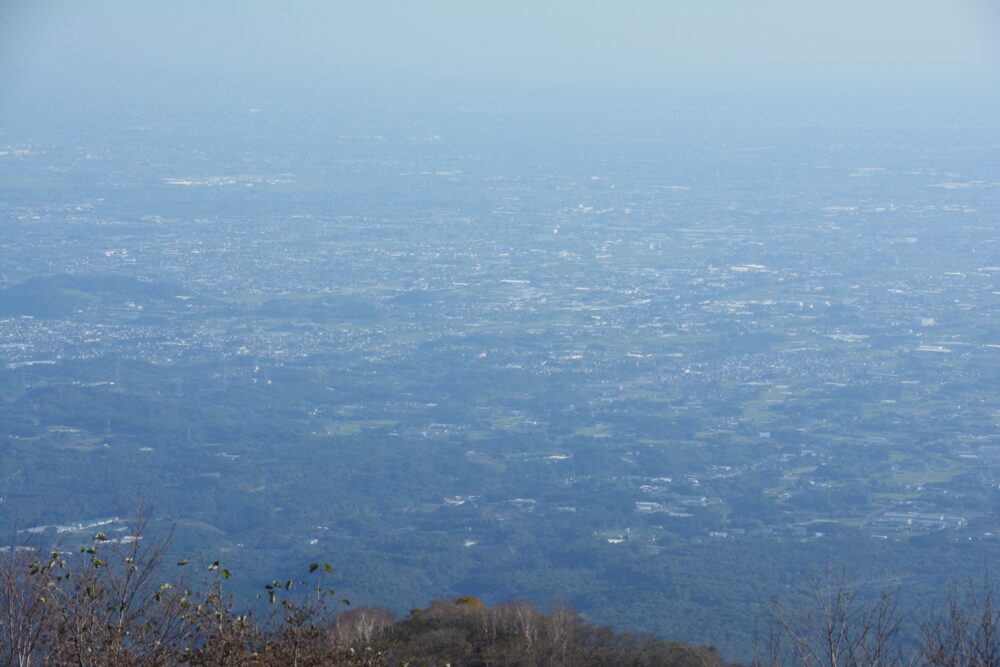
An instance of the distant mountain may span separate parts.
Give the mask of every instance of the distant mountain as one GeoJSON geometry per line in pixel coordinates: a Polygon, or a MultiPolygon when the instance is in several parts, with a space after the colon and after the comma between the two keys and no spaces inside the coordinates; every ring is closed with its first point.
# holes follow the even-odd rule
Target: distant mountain
{"type": "Polygon", "coordinates": [[[56,318],[65,317],[81,309],[96,305],[117,305],[132,302],[140,305],[172,299],[185,295],[186,291],[178,286],[165,283],[146,282],[132,278],[116,276],[82,276],[66,274],[59,274],[54,276],[34,277],[0,291],[0,317],[32,316],[42,318],[56,318]]]}

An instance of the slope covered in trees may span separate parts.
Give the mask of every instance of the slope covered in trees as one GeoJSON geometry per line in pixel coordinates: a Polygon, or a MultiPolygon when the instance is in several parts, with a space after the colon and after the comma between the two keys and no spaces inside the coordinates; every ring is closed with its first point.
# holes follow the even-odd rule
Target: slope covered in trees
{"type": "MultiPolygon", "coordinates": [[[[303,580],[272,581],[263,586],[256,605],[239,599],[228,590],[233,573],[218,560],[204,567],[187,560],[167,562],[169,535],[158,539],[144,535],[145,522],[140,518],[128,534],[113,539],[100,532],[74,553],[51,551],[46,558],[38,545],[17,547],[0,553],[0,661],[5,665],[277,665],[462,665],[637,666],[720,667],[728,663],[714,648],[694,646],[592,626],[568,605],[554,602],[546,612],[523,600],[487,606],[472,596],[434,602],[401,618],[384,609],[353,606],[327,586],[330,565],[311,562],[303,580]]],[[[805,607],[776,600],[772,621],[762,633],[751,664],[762,665],[991,667],[1000,664],[1000,612],[995,608],[995,585],[990,578],[962,593],[954,593],[943,607],[920,618],[899,611],[893,590],[871,591],[846,579],[830,576],[814,579],[813,597],[805,607]]]]}
{"type": "Polygon", "coordinates": [[[134,534],[115,540],[100,532],[76,554],[53,552],[41,559],[39,548],[25,547],[4,552],[0,578],[0,660],[5,665],[201,665],[440,665],[656,665],[699,666],[724,664],[715,650],[620,633],[586,623],[567,605],[555,605],[547,613],[522,600],[488,607],[472,596],[436,602],[399,620],[389,611],[370,607],[355,608],[324,585],[331,566],[311,563],[305,580],[266,583],[255,611],[242,610],[227,589],[232,572],[216,560],[196,585],[188,572],[189,560],[177,561],[178,576],[167,581],[166,542],[142,538],[140,521],[134,534]]]}

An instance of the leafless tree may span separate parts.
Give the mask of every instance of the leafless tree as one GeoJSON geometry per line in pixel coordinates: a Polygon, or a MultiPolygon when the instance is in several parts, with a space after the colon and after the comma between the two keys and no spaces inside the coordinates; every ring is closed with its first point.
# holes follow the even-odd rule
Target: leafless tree
{"type": "Polygon", "coordinates": [[[899,641],[901,616],[898,612],[894,590],[888,589],[871,600],[864,585],[853,582],[842,572],[838,577],[829,572],[823,577],[814,576],[809,605],[791,612],[782,602],[776,600],[773,605],[773,616],[776,628],[769,636],[768,664],[788,662],[805,667],[894,667],[905,664],[899,641]]]}
{"type": "Polygon", "coordinates": [[[987,573],[979,583],[970,581],[963,593],[953,587],[940,612],[921,625],[922,638],[921,657],[923,663],[936,667],[997,667],[1000,663],[1000,609],[996,608],[997,582],[987,573]]]}
{"type": "Polygon", "coordinates": [[[544,639],[550,664],[557,665],[566,665],[572,647],[579,639],[581,621],[579,615],[567,602],[559,600],[553,603],[546,617],[544,639]]]}
{"type": "Polygon", "coordinates": [[[335,641],[342,646],[359,649],[372,645],[393,621],[393,614],[383,609],[371,607],[358,607],[337,616],[332,625],[331,633],[335,641]]]}
{"type": "Polygon", "coordinates": [[[53,635],[46,648],[47,659],[57,664],[97,665],[160,665],[178,659],[191,642],[194,633],[193,618],[185,611],[191,600],[181,584],[160,583],[157,579],[173,530],[158,538],[149,535],[147,514],[139,508],[125,536],[113,540],[103,533],[94,534],[90,544],[81,546],[74,563],[67,566],[68,556],[58,562],[67,571],[51,585],[48,600],[53,635]]]}
{"type": "Polygon", "coordinates": [[[52,568],[49,563],[42,563],[38,558],[38,550],[32,546],[18,544],[16,539],[0,555],[0,660],[5,664],[20,667],[30,667],[45,633],[49,628],[50,606],[47,599],[52,568]]]}

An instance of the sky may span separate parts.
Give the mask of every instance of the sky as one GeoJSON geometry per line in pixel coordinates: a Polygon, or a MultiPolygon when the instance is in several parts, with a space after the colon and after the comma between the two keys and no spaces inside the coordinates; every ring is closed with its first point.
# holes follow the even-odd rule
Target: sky
{"type": "Polygon", "coordinates": [[[932,94],[953,91],[1000,90],[1000,3],[995,0],[656,0],[533,0],[412,0],[287,0],[282,2],[189,0],[0,0],[0,96],[56,81],[112,86],[124,82],[197,82],[223,86],[326,85],[348,82],[376,85],[624,88],[723,92],[748,90],[917,91],[932,94]]]}

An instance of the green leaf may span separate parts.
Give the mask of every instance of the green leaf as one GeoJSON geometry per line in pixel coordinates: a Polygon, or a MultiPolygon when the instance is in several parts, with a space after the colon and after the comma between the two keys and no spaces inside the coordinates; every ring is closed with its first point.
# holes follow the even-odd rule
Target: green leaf
{"type": "Polygon", "coordinates": [[[95,568],[99,568],[105,565],[106,563],[100,559],[95,556],[96,557],[93,557],[91,561],[95,568]]]}
{"type": "Polygon", "coordinates": [[[324,570],[326,574],[331,574],[332,572],[332,567],[329,563],[325,563],[324,566],[324,570]]]}
{"type": "Polygon", "coordinates": [[[309,572],[312,573],[319,569],[319,564],[315,562],[314,562],[309,565],[309,572]]]}
{"type": "Polygon", "coordinates": [[[227,569],[223,568],[221,571],[222,575],[224,579],[229,579],[231,576],[231,572],[227,569]]]}

